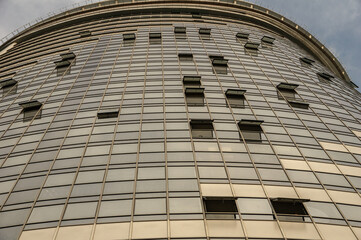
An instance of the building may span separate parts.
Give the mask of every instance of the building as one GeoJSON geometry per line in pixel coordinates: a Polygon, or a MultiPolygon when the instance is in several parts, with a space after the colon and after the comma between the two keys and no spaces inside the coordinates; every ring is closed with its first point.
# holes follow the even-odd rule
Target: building
{"type": "Polygon", "coordinates": [[[298,25],[271,11],[243,1],[123,1],[119,0],[95,3],[54,16],[28,28],[3,44],[0,49],[1,112],[0,131],[0,240],[56,240],[185,239],[214,240],[307,239],[344,240],[361,239],[361,124],[361,96],[340,64],[324,46],[298,25]]]}

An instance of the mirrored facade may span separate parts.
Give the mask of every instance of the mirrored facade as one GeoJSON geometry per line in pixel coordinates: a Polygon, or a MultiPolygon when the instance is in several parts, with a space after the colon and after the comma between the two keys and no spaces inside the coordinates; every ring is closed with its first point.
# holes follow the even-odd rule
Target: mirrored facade
{"type": "Polygon", "coordinates": [[[354,240],[361,239],[361,96],[339,63],[325,47],[300,27],[281,16],[266,9],[241,1],[119,1],[103,2],[68,11],[30,27],[0,47],[0,113],[0,240],[113,240],[138,239],[177,240],[295,239],[354,240]]]}

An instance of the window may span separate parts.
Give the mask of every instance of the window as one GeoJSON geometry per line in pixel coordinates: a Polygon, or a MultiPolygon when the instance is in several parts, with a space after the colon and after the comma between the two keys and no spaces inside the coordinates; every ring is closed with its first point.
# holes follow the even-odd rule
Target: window
{"type": "Polygon", "coordinates": [[[290,100],[295,100],[295,96],[296,92],[295,89],[300,85],[294,84],[285,83],[281,83],[277,85],[278,93],[277,91],[278,99],[283,100],[283,99],[290,100]]]}
{"type": "Polygon", "coordinates": [[[161,33],[157,33],[159,32],[155,33],[149,33],[149,40],[150,44],[160,44],[161,42],[161,33]]]}
{"type": "Polygon", "coordinates": [[[200,28],[199,30],[199,34],[202,35],[204,35],[209,36],[211,33],[211,29],[209,28],[200,28]]]}
{"type": "Polygon", "coordinates": [[[261,141],[262,139],[262,134],[261,136],[262,131],[261,124],[264,122],[261,120],[243,120],[239,121],[238,125],[241,132],[245,141],[261,141]]]}
{"type": "Polygon", "coordinates": [[[247,90],[235,89],[227,89],[225,93],[226,97],[227,97],[228,103],[228,105],[226,101],[227,106],[229,106],[233,108],[244,108],[244,102],[245,98],[244,95],[246,91],[247,90]]]}
{"type": "Polygon", "coordinates": [[[134,41],[136,38],[135,33],[127,33],[123,34],[123,41],[134,41]]]}
{"type": "Polygon", "coordinates": [[[62,59],[62,60],[54,62],[54,63],[56,66],[57,72],[57,76],[61,76],[64,74],[69,74],[71,69],[70,66],[72,63],[75,64],[75,57],[76,57],[74,53],[70,52],[66,53],[60,54],[60,56],[62,59]]]}
{"type": "Polygon", "coordinates": [[[259,44],[258,43],[248,42],[243,46],[247,49],[254,50],[258,50],[259,44]]]}
{"type": "Polygon", "coordinates": [[[288,100],[288,102],[292,107],[296,108],[307,109],[309,108],[309,104],[305,102],[301,101],[292,100],[288,100]]]}
{"type": "Polygon", "coordinates": [[[252,42],[246,42],[246,44],[244,46],[244,50],[245,54],[252,56],[258,56],[258,49],[260,44],[252,42]]]}
{"type": "Polygon", "coordinates": [[[274,210],[277,217],[280,221],[305,221],[305,218],[308,218],[308,214],[302,202],[306,202],[310,200],[306,199],[302,199],[280,198],[273,198],[275,199],[271,199],[271,202],[274,210]]]}
{"type": "Polygon", "coordinates": [[[97,117],[100,119],[111,118],[117,118],[119,113],[119,109],[103,109],[105,110],[101,110],[97,113],[97,117]]]}
{"type": "Polygon", "coordinates": [[[242,40],[247,39],[249,38],[249,33],[244,33],[240,32],[236,34],[237,39],[244,39],[242,40]]]}
{"type": "Polygon", "coordinates": [[[237,206],[234,198],[211,198],[207,197],[203,199],[206,216],[207,219],[236,219],[238,214],[237,206]]]}
{"type": "Polygon", "coordinates": [[[41,103],[36,100],[30,100],[32,101],[22,102],[18,104],[24,109],[22,111],[24,115],[23,117],[23,121],[25,122],[27,121],[31,121],[35,116],[35,119],[40,119],[41,117],[41,111],[42,103],[41,103]]]}
{"type": "Polygon", "coordinates": [[[199,76],[184,76],[183,79],[183,83],[185,87],[200,87],[201,85],[201,77],[199,76]]]}
{"type": "Polygon", "coordinates": [[[199,119],[193,119],[190,121],[192,137],[195,138],[213,138],[213,123],[212,125],[213,120],[199,119]]]}
{"type": "Polygon", "coordinates": [[[334,78],[333,76],[327,73],[323,72],[321,72],[317,73],[317,74],[320,81],[321,82],[325,83],[329,83],[333,80],[331,79],[334,78]]]}
{"type": "Polygon", "coordinates": [[[86,37],[88,37],[92,35],[90,31],[88,30],[83,31],[79,32],[81,38],[86,37]]]}
{"type": "Polygon", "coordinates": [[[136,37],[135,33],[127,33],[123,34],[123,42],[124,46],[130,46],[134,45],[136,37]]]}
{"type": "Polygon", "coordinates": [[[213,68],[214,73],[221,74],[227,74],[228,72],[228,60],[224,59],[224,57],[222,56],[214,56],[210,55],[209,58],[210,58],[212,62],[213,68]]]}
{"type": "Polygon", "coordinates": [[[263,42],[269,44],[273,44],[275,39],[275,38],[269,36],[265,36],[261,39],[262,41],[263,42]]]}
{"type": "Polygon", "coordinates": [[[187,88],[185,89],[186,101],[188,106],[203,106],[204,104],[204,88],[187,88]]]}
{"type": "Polygon", "coordinates": [[[193,61],[193,54],[187,53],[179,53],[178,56],[180,61],[193,61]]]}
{"type": "Polygon", "coordinates": [[[309,65],[312,65],[315,61],[306,57],[302,57],[304,58],[300,58],[301,62],[301,63],[309,65]]]}
{"type": "Polygon", "coordinates": [[[174,27],[174,33],[179,34],[186,34],[186,27],[174,27]]]}
{"type": "Polygon", "coordinates": [[[296,93],[295,89],[300,85],[295,84],[285,83],[281,83],[277,85],[278,93],[277,91],[278,99],[283,99],[287,100],[290,105],[295,108],[297,108],[308,109],[309,105],[308,103],[298,100],[296,100],[296,93]]]}
{"type": "Polygon", "coordinates": [[[174,27],[174,31],[176,39],[185,39],[186,37],[186,27],[174,27]]]}
{"type": "Polygon", "coordinates": [[[3,92],[3,96],[5,96],[7,94],[15,94],[17,91],[17,81],[11,78],[9,79],[7,79],[0,81],[0,87],[2,88],[3,92]]]}

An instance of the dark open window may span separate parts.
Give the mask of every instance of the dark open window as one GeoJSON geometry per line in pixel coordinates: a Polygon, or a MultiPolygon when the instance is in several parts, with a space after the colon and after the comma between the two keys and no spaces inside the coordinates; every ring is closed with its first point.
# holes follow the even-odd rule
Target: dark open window
{"type": "Polygon", "coordinates": [[[236,202],[234,198],[210,198],[208,197],[203,199],[204,205],[205,210],[207,219],[236,219],[238,214],[238,212],[236,202]]]}
{"type": "Polygon", "coordinates": [[[247,42],[244,46],[245,48],[251,50],[255,50],[257,51],[259,47],[260,44],[259,43],[247,42]]]}
{"type": "Polygon", "coordinates": [[[213,120],[201,119],[193,119],[190,121],[192,136],[194,138],[213,138],[213,123],[212,125],[213,120]]]}
{"type": "Polygon", "coordinates": [[[135,42],[136,37],[135,33],[124,33],[123,36],[123,44],[125,47],[129,46],[133,46],[135,42]]]}
{"type": "Polygon", "coordinates": [[[244,95],[246,91],[247,90],[235,89],[227,89],[225,93],[225,94],[227,98],[228,103],[230,107],[235,108],[244,108],[244,102],[245,98],[244,95]]]}
{"type": "Polygon", "coordinates": [[[325,83],[329,83],[332,82],[332,78],[333,78],[335,77],[327,73],[323,72],[321,72],[317,73],[317,74],[320,81],[321,82],[325,83]]]}
{"type": "Polygon", "coordinates": [[[201,76],[184,76],[183,79],[183,83],[185,87],[200,87],[201,85],[201,76]]]}
{"type": "Polygon", "coordinates": [[[100,110],[97,114],[97,117],[100,119],[110,118],[114,118],[118,117],[119,111],[119,109],[102,109],[104,110],[100,110]]]}
{"type": "Polygon", "coordinates": [[[193,61],[193,54],[189,53],[179,53],[178,56],[180,61],[193,61]]]}
{"type": "Polygon", "coordinates": [[[249,33],[244,33],[240,32],[236,34],[237,39],[247,40],[249,37],[249,33]]]}
{"type": "Polygon", "coordinates": [[[185,89],[186,101],[188,106],[203,106],[204,104],[204,88],[187,88],[185,89]]]}
{"type": "Polygon", "coordinates": [[[280,198],[273,198],[275,199],[271,199],[271,202],[274,210],[277,217],[280,221],[305,221],[305,218],[308,218],[308,214],[303,204],[303,202],[310,201],[307,199],[300,199],[280,198]]]}
{"type": "Polygon", "coordinates": [[[180,27],[174,27],[174,33],[179,34],[185,34],[186,32],[186,27],[182,27],[178,26],[180,27]]]}
{"type": "Polygon", "coordinates": [[[208,35],[208,37],[211,33],[211,29],[209,28],[200,28],[199,30],[199,34],[202,35],[208,35]]]}
{"type": "Polygon", "coordinates": [[[32,101],[22,102],[18,104],[22,107],[23,117],[23,122],[30,121],[34,118],[35,119],[40,119],[41,117],[41,111],[42,103],[36,100],[30,100],[32,101]]]}
{"type": "Polygon", "coordinates": [[[92,35],[90,31],[89,30],[86,30],[79,32],[81,38],[86,37],[88,37],[92,35]]]}
{"type": "Polygon", "coordinates": [[[17,81],[11,78],[7,79],[0,81],[0,86],[3,92],[3,96],[5,96],[7,94],[15,94],[17,91],[17,81]]]}
{"type": "Polygon", "coordinates": [[[71,64],[75,65],[75,60],[76,56],[73,52],[70,52],[66,53],[60,54],[60,56],[62,59],[62,60],[54,62],[55,66],[56,64],[57,76],[61,76],[64,74],[69,74],[71,70],[71,64]]]}
{"type": "Polygon", "coordinates": [[[295,89],[300,85],[295,84],[285,83],[281,83],[277,85],[278,93],[277,91],[278,99],[280,99],[295,100],[296,96],[296,92],[295,89]]]}
{"type": "Polygon", "coordinates": [[[261,39],[262,41],[263,42],[269,44],[273,44],[275,39],[275,38],[269,36],[265,36],[261,39]]]}
{"type": "Polygon", "coordinates": [[[160,32],[152,32],[154,33],[149,33],[149,40],[150,44],[160,44],[161,42],[162,37],[160,32]]]}
{"type": "Polygon", "coordinates": [[[131,41],[136,39],[135,33],[126,33],[124,34],[123,35],[123,40],[126,41],[131,41]]]}
{"type": "Polygon", "coordinates": [[[247,120],[243,119],[237,123],[245,141],[261,141],[262,139],[262,131],[261,124],[265,121],[259,120],[247,120]]]}
{"type": "Polygon", "coordinates": [[[210,55],[209,58],[210,58],[212,62],[213,68],[214,73],[221,74],[227,74],[228,72],[228,60],[221,56],[210,55]]]}
{"type": "Polygon", "coordinates": [[[186,37],[186,27],[182,27],[181,26],[177,27],[174,27],[174,31],[176,39],[185,39],[186,37]]]}
{"type": "Polygon", "coordinates": [[[303,63],[303,66],[305,64],[309,66],[310,65],[312,65],[315,61],[309,58],[305,57],[301,58],[300,57],[301,63],[303,63]]]}

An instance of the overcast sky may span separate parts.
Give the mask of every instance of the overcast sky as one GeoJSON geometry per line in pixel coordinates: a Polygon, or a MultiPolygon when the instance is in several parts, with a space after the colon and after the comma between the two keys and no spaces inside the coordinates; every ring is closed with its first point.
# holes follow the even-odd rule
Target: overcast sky
{"type": "MultiPolygon", "coordinates": [[[[361,87],[361,0],[247,0],[249,1],[271,9],[294,21],[315,36],[327,47],[331,50],[340,61],[346,69],[352,80],[361,87]]],[[[55,11],[65,7],[72,7],[73,4],[85,2],[83,0],[0,0],[0,39],[19,27],[28,23],[39,17],[46,17],[49,12],[55,11]]]]}

